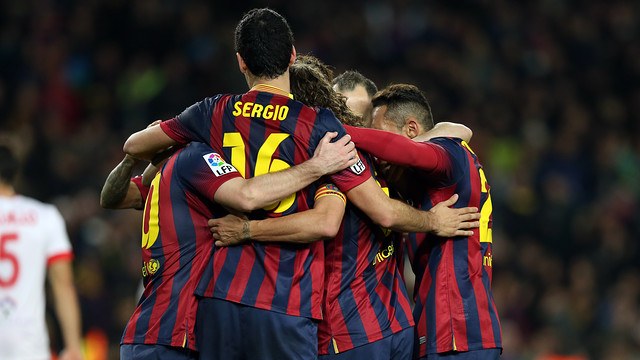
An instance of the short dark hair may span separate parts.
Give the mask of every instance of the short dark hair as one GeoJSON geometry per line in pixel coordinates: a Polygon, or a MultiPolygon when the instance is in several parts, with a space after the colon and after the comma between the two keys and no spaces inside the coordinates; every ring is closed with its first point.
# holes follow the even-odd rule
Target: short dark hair
{"type": "Polygon", "coordinates": [[[414,116],[427,131],[434,127],[434,121],[430,105],[424,93],[415,86],[406,84],[394,84],[376,93],[372,99],[372,104],[374,108],[386,105],[387,109],[385,116],[386,119],[393,121],[398,128],[402,128],[405,124],[409,116],[414,116]]]}
{"type": "Polygon", "coordinates": [[[0,181],[12,185],[19,171],[20,165],[18,160],[13,152],[8,146],[0,144],[0,181]]]}
{"type": "Polygon", "coordinates": [[[235,48],[242,58],[252,74],[258,77],[270,79],[275,78],[285,73],[289,65],[293,43],[293,34],[286,20],[279,13],[267,8],[254,9],[245,14],[238,24],[235,31],[235,48]]]}
{"type": "Polygon", "coordinates": [[[356,86],[360,85],[364,87],[370,97],[373,97],[378,90],[374,82],[363,75],[357,71],[353,70],[348,70],[336,77],[333,82],[334,86],[341,92],[354,90],[356,86]]]}

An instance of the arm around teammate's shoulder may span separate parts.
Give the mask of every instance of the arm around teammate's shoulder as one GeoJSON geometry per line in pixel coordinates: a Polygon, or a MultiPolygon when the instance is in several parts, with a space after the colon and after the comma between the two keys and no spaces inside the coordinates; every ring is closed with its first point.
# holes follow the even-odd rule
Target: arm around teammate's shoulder
{"type": "Polygon", "coordinates": [[[372,178],[362,184],[350,190],[347,194],[348,199],[368,216],[374,222],[383,227],[402,232],[430,232],[442,237],[469,236],[473,233],[465,229],[478,228],[480,215],[477,208],[469,207],[458,209],[450,208],[457,200],[457,195],[453,196],[448,200],[428,211],[420,211],[400,201],[389,198],[376,183],[372,178]]]}

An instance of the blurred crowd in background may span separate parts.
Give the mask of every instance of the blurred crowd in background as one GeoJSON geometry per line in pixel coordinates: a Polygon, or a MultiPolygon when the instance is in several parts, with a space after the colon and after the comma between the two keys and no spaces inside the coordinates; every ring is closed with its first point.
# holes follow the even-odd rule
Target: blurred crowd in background
{"type": "Polygon", "coordinates": [[[0,4],[0,141],[13,143],[26,165],[17,191],[57,205],[64,215],[75,250],[75,272],[89,356],[116,358],[122,329],[136,305],[141,274],[140,241],[141,214],[133,210],[107,211],[99,207],[99,192],[109,171],[123,158],[122,146],[128,135],[157,119],[172,118],[190,104],[217,93],[242,93],[248,89],[233,51],[233,29],[246,10],[267,5],[287,17],[294,32],[297,53],[311,53],[334,67],[336,73],[356,68],[381,88],[391,83],[412,83],[426,92],[437,120],[463,123],[475,131],[471,144],[485,168],[493,196],[494,294],[502,322],[505,360],[572,359],[640,360],[640,197],[640,3],[633,0],[585,1],[555,0],[531,1],[484,0],[470,1],[279,1],[231,2],[163,0],[9,0],[0,4]]]}

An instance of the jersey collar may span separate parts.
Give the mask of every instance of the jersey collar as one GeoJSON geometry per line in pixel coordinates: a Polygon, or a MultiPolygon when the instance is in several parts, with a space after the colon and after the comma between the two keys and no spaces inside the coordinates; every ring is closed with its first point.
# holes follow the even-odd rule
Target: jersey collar
{"type": "Polygon", "coordinates": [[[256,85],[249,90],[252,91],[256,91],[267,92],[289,97],[289,98],[293,99],[293,94],[289,93],[286,91],[280,88],[271,85],[263,84],[258,84],[256,85]]]}

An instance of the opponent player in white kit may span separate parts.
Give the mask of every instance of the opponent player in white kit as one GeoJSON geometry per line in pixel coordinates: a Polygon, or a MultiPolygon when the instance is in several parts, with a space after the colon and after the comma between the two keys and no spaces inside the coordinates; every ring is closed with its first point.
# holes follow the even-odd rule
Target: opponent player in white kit
{"type": "Polygon", "coordinates": [[[65,348],[58,358],[62,360],[71,360],[82,359],[80,319],[78,303],[75,292],[71,265],[72,249],[67,235],[63,218],[55,207],[15,193],[12,184],[19,168],[18,162],[8,147],[0,145],[0,360],[33,359],[51,359],[51,354],[45,321],[45,274],[48,275],[55,301],[55,308],[62,332],[65,348]]]}

